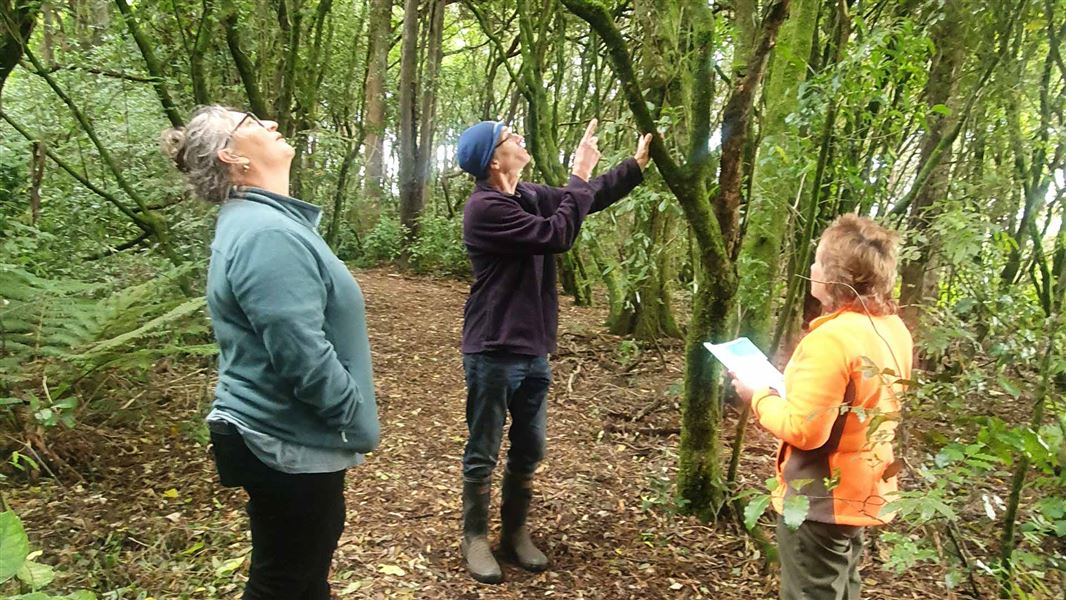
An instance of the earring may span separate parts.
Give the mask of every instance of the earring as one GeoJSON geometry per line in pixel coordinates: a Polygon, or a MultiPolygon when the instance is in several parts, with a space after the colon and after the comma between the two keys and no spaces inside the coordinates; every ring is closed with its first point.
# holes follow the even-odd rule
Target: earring
{"type": "Polygon", "coordinates": [[[246,173],[247,172],[248,172],[250,168],[250,164],[246,162],[242,164],[242,171],[246,173]]]}

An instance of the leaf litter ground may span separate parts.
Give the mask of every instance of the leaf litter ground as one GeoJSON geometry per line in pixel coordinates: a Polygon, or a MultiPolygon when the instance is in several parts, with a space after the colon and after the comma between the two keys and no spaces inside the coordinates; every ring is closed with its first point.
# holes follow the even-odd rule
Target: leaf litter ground
{"type": "MultiPolygon", "coordinates": [[[[776,597],[776,575],[764,573],[757,546],[731,522],[708,525],[674,511],[671,482],[676,470],[679,418],[678,395],[684,365],[679,341],[637,346],[603,333],[604,309],[575,307],[565,298],[561,309],[559,352],[551,358],[555,378],[549,400],[548,454],[537,477],[531,522],[535,538],[553,561],[550,571],[532,575],[504,561],[505,584],[481,586],[465,575],[459,554],[461,457],[465,438],[463,375],[458,347],[466,283],[420,278],[374,269],[355,273],[365,293],[382,427],[382,446],[347,477],[347,524],[334,559],[333,588],[338,598],[472,599],[477,598],[694,598],[739,599],[776,597]]],[[[86,479],[14,484],[5,495],[26,523],[34,547],[45,551],[41,559],[63,569],[62,586],[93,588],[105,598],[239,598],[250,548],[242,491],[218,487],[202,423],[213,385],[212,364],[163,364],[140,383],[112,380],[114,411],[55,439],[54,446],[86,479]]],[[[864,597],[874,599],[950,597],[942,587],[943,574],[930,569],[912,569],[898,577],[882,569],[876,546],[866,552],[864,597]]],[[[752,427],[741,467],[741,486],[759,486],[772,474],[774,440],[752,427]]],[[[498,509],[498,471],[492,510],[498,509]]],[[[726,427],[732,431],[736,414],[731,412],[726,427]]]]}

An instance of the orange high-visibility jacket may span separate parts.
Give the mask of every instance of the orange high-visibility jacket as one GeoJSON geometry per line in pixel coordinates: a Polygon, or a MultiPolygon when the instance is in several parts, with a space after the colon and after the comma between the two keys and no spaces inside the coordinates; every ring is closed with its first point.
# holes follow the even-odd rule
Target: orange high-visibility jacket
{"type": "Polygon", "coordinates": [[[898,315],[868,317],[865,313],[847,308],[815,319],[785,369],[785,398],[767,388],[753,394],[752,410],[761,425],[781,440],[776,462],[778,486],[773,495],[774,510],[783,514],[784,498],[801,493],[810,499],[807,520],[825,523],[862,526],[881,525],[893,517],[881,509],[897,492],[896,472],[900,469],[894,458],[892,446],[900,409],[900,398],[904,385],[898,379],[910,380],[912,361],[912,337],[898,315]]]}

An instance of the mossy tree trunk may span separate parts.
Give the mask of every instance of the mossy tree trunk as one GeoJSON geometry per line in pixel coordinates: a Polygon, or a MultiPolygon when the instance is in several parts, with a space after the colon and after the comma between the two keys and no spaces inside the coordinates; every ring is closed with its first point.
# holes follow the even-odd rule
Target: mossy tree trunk
{"type": "MultiPolygon", "coordinates": [[[[933,43],[937,49],[925,89],[929,110],[921,152],[921,163],[928,163],[932,155],[956,121],[959,104],[957,100],[959,73],[965,59],[964,41],[961,37],[962,29],[960,0],[948,0],[945,5],[945,17],[934,32],[933,43]],[[947,107],[947,111],[937,111],[937,107],[947,107]]],[[[930,263],[934,250],[933,239],[918,245],[918,256],[901,266],[902,282],[900,300],[904,319],[912,329],[917,325],[920,303],[930,295],[934,283],[929,279],[936,271],[930,263]]],[[[930,223],[934,203],[944,200],[948,190],[948,176],[950,172],[952,148],[949,144],[943,148],[942,155],[910,207],[909,226],[916,232],[931,236],[930,223]]]]}
{"type": "Polygon", "coordinates": [[[238,9],[234,0],[221,0],[221,10],[220,21],[224,29],[226,36],[227,45],[248,99],[248,108],[257,115],[266,115],[270,113],[257,77],[257,70],[245,47],[245,41],[242,37],[238,28],[239,16],[238,9]]]}
{"type": "Polygon", "coordinates": [[[798,105],[798,89],[806,77],[819,4],[819,0],[794,0],[791,18],[782,27],[764,94],[766,106],[761,123],[761,141],[757,157],[753,162],[752,193],[747,209],[746,232],[739,259],[740,282],[738,292],[741,335],[747,336],[764,351],[769,352],[770,332],[774,301],[778,294],[782,252],[789,223],[790,208],[804,179],[800,165],[806,158],[800,150],[793,128],[786,125],[785,119],[798,105]]]}
{"type": "Polygon", "coordinates": [[[22,0],[0,0],[0,96],[1,98],[4,83],[12,71],[19,63],[25,47],[29,40],[42,3],[22,0]]]}
{"type": "Polygon", "coordinates": [[[156,93],[167,117],[174,128],[183,126],[183,120],[166,83],[162,65],[156,55],[152,44],[140,27],[127,0],[115,0],[116,5],[123,17],[130,33],[142,54],[148,72],[152,78],[152,86],[156,93]]]}
{"type": "Polygon", "coordinates": [[[391,43],[391,26],[392,0],[371,0],[369,11],[369,23],[367,31],[369,40],[368,61],[365,88],[366,110],[364,120],[366,129],[364,195],[369,202],[380,203],[384,196],[384,154],[386,76],[388,67],[388,54],[391,43]]]}
{"type": "MultiPolygon", "coordinates": [[[[721,443],[719,433],[721,418],[719,368],[702,346],[705,340],[723,340],[737,287],[734,259],[739,239],[739,209],[742,190],[743,149],[747,141],[755,95],[762,82],[767,60],[788,12],[789,0],[779,0],[770,6],[761,25],[743,77],[736,79],[723,112],[721,153],[716,188],[708,145],[711,134],[711,93],[714,53],[714,18],[705,2],[684,2],[689,27],[686,40],[696,62],[693,91],[689,99],[692,137],[688,158],[679,165],[660,136],[655,135],[650,153],[668,188],[674,193],[696,240],[700,262],[685,350],[686,366],[682,404],[682,426],[677,489],[685,509],[706,519],[715,517],[727,497],[721,465],[721,443]]],[[[588,0],[562,0],[569,10],[590,24],[604,44],[624,97],[641,131],[656,132],[655,122],[646,102],[643,83],[636,78],[631,54],[610,13],[601,4],[588,0]]]]}

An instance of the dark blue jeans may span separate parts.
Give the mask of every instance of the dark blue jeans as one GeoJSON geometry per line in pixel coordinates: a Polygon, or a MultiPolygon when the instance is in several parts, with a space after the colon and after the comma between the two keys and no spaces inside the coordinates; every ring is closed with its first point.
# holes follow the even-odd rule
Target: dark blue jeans
{"type": "Polygon", "coordinates": [[[551,382],[551,372],[546,356],[531,356],[497,352],[464,354],[463,360],[467,386],[466,416],[469,436],[463,459],[463,476],[466,481],[489,481],[496,465],[508,411],[512,417],[508,434],[510,444],[507,456],[507,469],[516,474],[532,474],[543,457],[545,450],[547,393],[551,382]]]}

